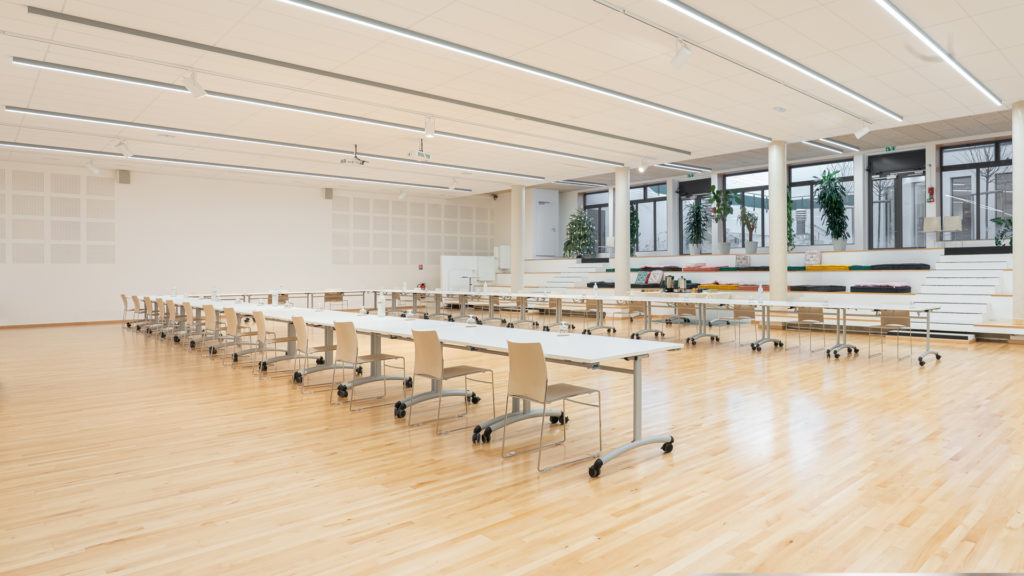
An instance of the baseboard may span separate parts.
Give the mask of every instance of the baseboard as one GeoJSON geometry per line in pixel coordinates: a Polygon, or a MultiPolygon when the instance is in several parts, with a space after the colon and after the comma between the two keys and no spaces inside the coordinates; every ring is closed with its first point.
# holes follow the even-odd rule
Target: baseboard
{"type": "Polygon", "coordinates": [[[98,325],[115,324],[120,324],[122,320],[108,320],[106,321],[96,321],[78,322],[58,323],[36,324],[6,325],[0,326],[0,330],[14,329],[31,328],[62,327],[98,325]]]}

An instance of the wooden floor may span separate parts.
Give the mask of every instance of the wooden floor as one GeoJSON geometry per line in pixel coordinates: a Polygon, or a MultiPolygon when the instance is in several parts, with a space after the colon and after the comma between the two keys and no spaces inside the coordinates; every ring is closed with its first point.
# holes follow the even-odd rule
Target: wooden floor
{"type": "MultiPolygon", "coordinates": [[[[1019,347],[990,343],[939,343],[944,357],[939,363],[896,362],[891,339],[884,359],[868,358],[862,335],[860,358],[825,361],[823,353],[786,349],[753,354],[725,331],[721,345],[708,342],[654,358],[646,366],[646,428],[676,436],[674,453],[647,446],[609,464],[599,479],[587,478],[588,461],[539,475],[533,454],[502,461],[499,432],[490,445],[472,445],[469,430],[437,438],[430,427],[409,428],[386,408],[351,414],[345,406],[329,406],[326,392],[302,395],[283,378],[268,381],[115,325],[0,330],[0,574],[411,574],[623,573],[899,571],[1024,571],[1024,355],[1019,347]]],[[[632,398],[629,376],[552,365],[552,378],[598,387],[604,393],[605,449],[630,439],[632,398]]],[[[544,455],[553,458],[587,452],[596,441],[594,411],[578,407],[570,412],[568,447],[544,455]]],[[[502,404],[506,358],[452,351],[449,358],[496,367],[502,404]]],[[[508,438],[519,446],[533,445],[537,421],[516,426],[508,438]]],[[[471,411],[477,422],[489,409],[489,393],[471,411]]],[[[412,354],[409,344],[387,342],[384,350],[412,354]]]]}

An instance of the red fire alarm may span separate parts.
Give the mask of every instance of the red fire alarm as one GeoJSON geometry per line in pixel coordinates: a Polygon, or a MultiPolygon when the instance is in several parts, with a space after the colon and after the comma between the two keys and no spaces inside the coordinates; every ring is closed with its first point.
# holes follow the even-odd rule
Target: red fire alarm
{"type": "Polygon", "coordinates": [[[935,200],[934,196],[935,192],[934,187],[928,187],[928,202],[932,204],[935,200]]]}
{"type": "Polygon", "coordinates": [[[419,264],[418,266],[418,270],[423,270],[423,264],[419,264]]]}

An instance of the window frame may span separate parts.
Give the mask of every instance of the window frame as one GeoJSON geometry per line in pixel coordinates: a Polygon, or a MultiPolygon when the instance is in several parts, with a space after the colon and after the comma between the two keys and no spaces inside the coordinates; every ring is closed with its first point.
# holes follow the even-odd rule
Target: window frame
{"type": "Polygon", "coordinates": [[[668,245],[668,235],[667,233],[669,224],[667,212],[668,182],[656,182],[634,185],[630,185],[630,191],[643,188],[643,198],[630,199],[630,210],[634,204],[638,206],[641,204],[649,203],[653,204],[652,209],[652,223],[654,243],[654,250],[650,251],[641,251],[638,245],[637,253],[665,252],[669,250],[668,245]],[[658,249],[658,214],[659,210],[665,210],[665,230],[666,240],[664,249],[658,249]],[[650,189],[659,186],[664,187],[665,194],[652,193],[650,189]]]}
{"type": "MultiPolygon", "coordinates": [[[[955,144],[946,146],[940,146],[937,152],[939,163],[938,188],[939,188],[937,212],[941,217],[945,217],[946,192],[943,188],[946,172],[974,170],[974,187],[973,194],[974,204],[972,228],[974,232],[972,238],[960,238],[961,241],[985,241],[993,239],[981,237],[983,227],[981,221],[982,213],[981,192],[981,171],[985,169],[992,169],[1009,166],[1011,176],[1013,168],[1012,153],[1008,159],[1001,159],[1003,146],[1012,146],[1012,139],[1004,137],[993,140],[955,144]],[[958,164],[945,164],[945,152],[960,149],[975,147],[989,144],[993,145],[993,160],[958,164]]],[[[991,190],[984,194],[993,194],[991,190]]]]}
{"type": "MultiPolygon", "coordinates": [[[[814,225],[817,209],[814,194],[815,179],[792,182],[792,174],[794,169],[816,166],[826,167],[827,165],[849,162],[851,166],[851,172],[849,176],[843,176],[837,179],[844,183],[849,182],[851,187],[854,188],[854,161],[852,157],[840,157],[828,162],[817,161],[808,163],[792,164],[787,167],[787,173],[788,191],[797,186],[808,186],[810,191],[809,213],[808,217],[809,227],[809,240],[808,249],[817,246],[828,246],[831,242],[831,238],[826,242],[816,242],[814,225]]],[[[850,227],[851,243],[855,243],[854,230],[854,222],[851,218],[850,227]]],[[[854,207],[852,211],[856,215],[856,189],[849,194],[854,197],[854,207]]]]}

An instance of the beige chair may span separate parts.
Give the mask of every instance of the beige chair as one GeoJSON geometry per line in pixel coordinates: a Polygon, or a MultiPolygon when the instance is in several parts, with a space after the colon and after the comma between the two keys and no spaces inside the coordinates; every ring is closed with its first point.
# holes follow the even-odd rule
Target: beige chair
{"type": "Polygon", "coordinates": [[[253,346],[256,332],[252,330],[243,330],[239,320],[239,316],[235,309],[231,307],[224,307],[222,315],[225,327],[224,334],[224,339],[210,347],[211,354],[217,355],[228,349],[234,349],[235,352],[224,360],[223,364],[233,363],[237,360],[239,352],[243,350],[243,346],[253,346]]]}
{"type": "MultiPolygon", "coordinates": [[[[750,305],[734,305],[732,308],[732,317],[717,318],[708,324],[719,328],[719,335],[716,339],[720,341],[721,326],[735,326],[735,334],[734,343],[739,345],[740,339],[740,330],[743,325],[750,325],[753,329],[756,318],[756,310],[754,306],[750,305]]],[[[754,339],[756,341],[756,333],[754,339]]]]}
{"type": "MultiPolygon", "coordinates": [[[[879,318],[881,323],[876,327],[869,327],[868,332],[869,354],[869,358],[877,355],[884,357],[884,347],[885,339],[891,332],[901,330],[911,331],[911,323],[910,312],[905,310],[880,310],[879,318]],[[871,353],[871,349],[872,335],[877,331],[881,341],[880,352],[876,354],[871,353]]],[[[898,333],[896,334],[897,344],[897,361],[913,355],[913,341],[912,336],[908,338],[910,345],[910,353],[906,356],[900,356],[900,338],[898,333]]]]}
{"type": "Polygon", "coordinates": [[[538,453],[537,466],[538,471],[544,471],[567,464],[599,456],[603,448],[602,435],[601,396],[599,390],[566,384],[550,384],[547,377],[545,356],[541,344],[536,342],[522,343],[509,341],[508,346],[509,370],[505,415],[503,427],[502,453],[503,457],[511,457],[518,452],[506,452],[506,441],[508,434],[508,422],[509,404],[512,398],[538,403],[545,407],[548,403],[562,401],[562,414],[565,414],[565,401],[597,408],[599,444],[598,452],[547,467],[542,468],[542,448],[562,444],[566,441],[566,426],[562,426],[562,441],[543,444],[543,433],[547,418],[540,418],[540,431],[537,448],[538,453]],[[598,399],[596,404],[579,401],[577,397],[596,393],[598,399]]]}
{"type": "Polygon", "coordinates": [[[177,307],[173,301],[169,299],[164,301],[165,317],[165,323],[161,330],[161,338],[165,338],[179,330],[182,324],[185,320],[185,315],[177,315],[177,307]]]}
{"type": "Polygon", "coordinates": [[[208,352],[212,355],[216,354],[216,345],[228,338],[226,332],[226,325],[224,321],[219,319],[217,312],[212,304],[207,304],[202,307],[202,328],[194,337],[190,339],[190,348],[197,349],[201,348],[198,344],[205,344],[208,352]]]}
{"type": "MultiPolygon", "coordinates": [[[[435,420],[435,433],[441,434],[441,411],[444,395],[444,381],[456,378],[463,378],[464,387],[468,388],[470,382],[477,383],[489,383],[491,387],[492,407],[492,418],[496,414],[495,410],[493,370],[467,365],[445,366],[443,355],[443,349],[436,331],[424,331],[412,330],[415,358],[413,377],[420,376],[439,382],[438,393],[437,416],[435,420]],[[480,374],[489,374],[489,381],[469,377],[480,374]]],[[[465,403],[479,403],[479,398],[474,391],[473,394],[465,396],[465,403]]],[[[408,419],[409,425],[419,425],[430,421],[412,424],[412,406],[410,406],[408,419]]],[[[465,417],[468,413],[468,405],[465,411],[447,419],[465,417]]],[[[444,430],[445,434],[458,429],[444,430]]]]}
{"type": "MultiPolygon", "coordinates": [[[[377,362],[381,362],[384,389],[381,395],[370,398],[375,401],[387,396],[387,368],[400,369],[402,374],[401,386],[404,398],[406,398],[406,369],[404,357],[381,353],[365,355],[360,355],[358,348],[359,342],[354,323],[350,322],[334,322],[334,334],[337,342],[337,346],[331,381],[331,388],[335,389],[337,368],[343,369],[342,382],[336,386],[337,398],[349,398],[350,411],[359,411],[369,408],[392,405],[388,402],[361,406],[359,410],[355,408],[356,403],[355,392],[357,385],[352,383],[355,378],[363,373],[362,366],[377,362]],[[352,374],[352,379],[346,379],[345,375],[350,370],[352,374]],[[400,361],[400,365],[396,365],[396,361],[400,361]]],[[[340,403],[333,400],[336,396],[332,395],[331,404],[340,403]]]]}
{"type": "Polygon", "coordinates": [[[122,323],[122,328],[129,328],[131,324],[129,320],[129,313],[130,311],[128,299],[125,293],[120,294],[123,306],[122,323]]]}
{"type": "MultiPolygon", "coordinates": [[[[819,351],[827,347],[827,332],[825,329],[825,318],[824,309],[820,307],[797,307],[797,319],[795,323],[798,340],[798,350],[802,343],[802,332],[805,326],[809,333],[808,338],[809,352],[819,351]],[[821,330],[823,341],[823,348],[814,348],[812,337],[810,333],[815,327],[821,330]]],[[[788,339],[789,331],[787,328],[786,335],[786,346],[789,347],[788,339]]]]}
{"type": "Polygon", "coordinates": [[[131,299],[133,303],[132,318],[128,325],[135,326],[137,331],[139,329],[139,324],[144,322],[145,314],[139,299],[138,295],[132,295],[131,299]]]}
{"type": "MultiPolygon", "coordinates": [[[[296,335],[296,354],[294,359],[293,368],[296,372],[309,368],[311,359],[316,359],[318,364],[323,364],[321,353],[334,350],[336,346],[310,346],[308,327],[303,316],[293,316],[292,320],[296,335]]],[[[327,381],[312,385],[299,375],[292,378],[304,394],[311,388],[328,386],[327,381]]]]}
{"type": "Polygon", "coordinates": [[[256,324],[257,352],[257,360],[254,364],[254,370],[259,374],[267,373],[269,376],[268,366],[269,352],[287,352],[286,348],[279,348],[275,346],[284,343],[297,342],[297,337],[285,337],[279,336],[273,331],[268,331],[264,313],[259,310],[254,310],[253,315],[256,324]]]}

